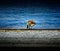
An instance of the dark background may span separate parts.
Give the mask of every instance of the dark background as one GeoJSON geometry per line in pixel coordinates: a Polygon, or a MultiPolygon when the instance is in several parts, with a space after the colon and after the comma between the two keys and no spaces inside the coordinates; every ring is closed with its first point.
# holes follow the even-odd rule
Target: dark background
{"type": "Polygon", "coordinates": [[[0,6],[51,6],[56,7],[60,6],[60,1],[58,0],[0,0],[0,6]]]}

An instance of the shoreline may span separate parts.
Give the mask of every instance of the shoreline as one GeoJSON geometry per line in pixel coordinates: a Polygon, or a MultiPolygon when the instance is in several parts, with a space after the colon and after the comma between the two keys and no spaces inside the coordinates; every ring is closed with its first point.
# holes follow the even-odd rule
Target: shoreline
{"type": "Polygon", "coordinates": [[[60,30],[30,30],[32,29],[28,30],[15,30],[17,29],[13,30],[14,29],[10,30],[6,29],[8,30],[0,30],[0,46],[5,46],[12,47],[10,46],[17,47],[42,47],[55,46],[60,46],[60,30]]]}
{"type": "Polygon", "coordinates": [[[30,31],[47,31],[45,32],[52,31],[56,31],[60,32],[59,28],[58,30],[56,29],[0,29],[0,32],[11,32],[9,31],[14,32],[19,32],[30,31]]]}

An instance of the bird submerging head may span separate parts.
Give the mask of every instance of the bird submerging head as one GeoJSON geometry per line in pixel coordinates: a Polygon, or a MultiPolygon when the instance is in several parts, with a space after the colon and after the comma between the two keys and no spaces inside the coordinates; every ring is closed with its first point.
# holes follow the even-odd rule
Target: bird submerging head
{"type": "Polygon", "coordinates": [[[36,23],[32,20],[28,20],[27,23],[27,29],[32,29],[32,28],[36,23]]]}

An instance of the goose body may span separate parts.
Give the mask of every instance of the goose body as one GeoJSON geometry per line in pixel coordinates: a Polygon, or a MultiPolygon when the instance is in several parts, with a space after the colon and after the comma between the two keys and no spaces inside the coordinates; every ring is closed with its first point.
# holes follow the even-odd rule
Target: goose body
{"type": "Polygon", "coordinates": [[[29,29],[33,27],[35,24],[35,22],[31,20],[28,20],[27,24],[27,28],[29,28],[29,29]]]}

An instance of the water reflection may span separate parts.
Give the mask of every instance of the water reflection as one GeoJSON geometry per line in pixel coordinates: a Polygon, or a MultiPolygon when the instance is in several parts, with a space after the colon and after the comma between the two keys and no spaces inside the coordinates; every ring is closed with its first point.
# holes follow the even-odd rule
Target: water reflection
{"type": "Polygon", "coordinates": [[[23,8],[16,8],[10,7],[12,8],[6,8],[4,9],[0,8],[0,28],[3,27],[7,27],[5,28],[9,27],[13,27],[17,29],[16,27],[20,28],[18,29],[22,28],[26,28],[26,24],[28,20],[32,20],[36,22],[36,25],[32,28],[34,29],[38,29],[42,28],[43,29],[44,28],[49,29],[53,29],[51,28],[56,29],[60,29],[60,10],[55,10],[54,8],[54,10],[46,8],[42,8],[41,6],[41,8],[35,7],[29,8],[31,7],[23,8]]]}

